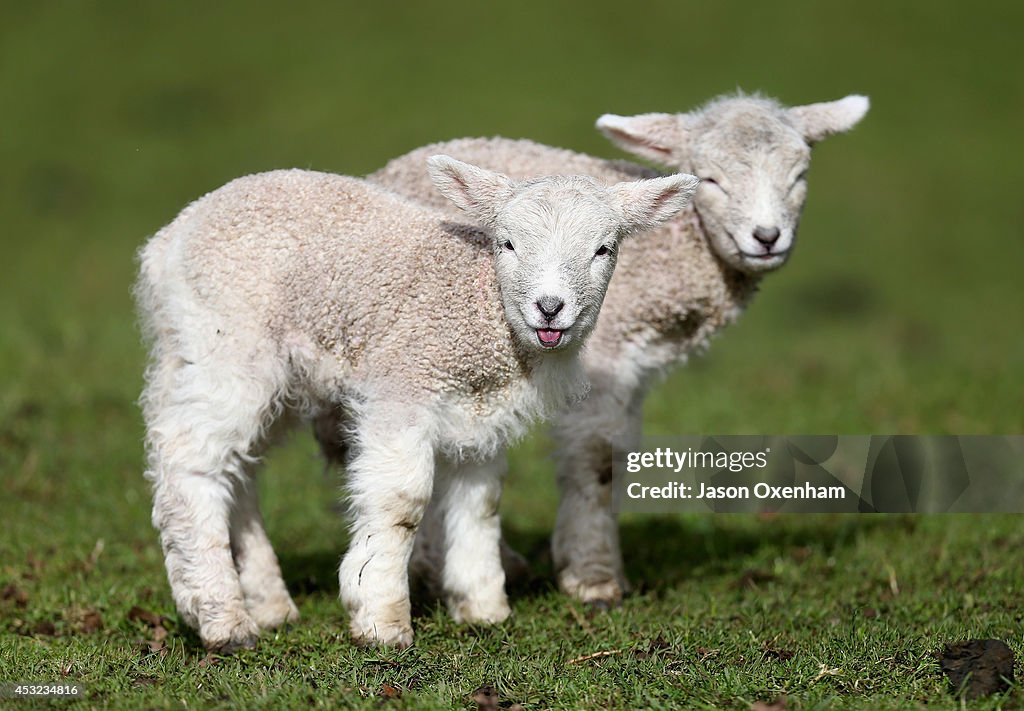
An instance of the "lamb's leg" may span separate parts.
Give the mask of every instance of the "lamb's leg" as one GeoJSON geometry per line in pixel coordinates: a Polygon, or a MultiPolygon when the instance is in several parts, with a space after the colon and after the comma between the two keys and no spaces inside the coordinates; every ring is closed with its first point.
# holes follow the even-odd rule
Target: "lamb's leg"
{"type": "Polygon", "coordinates": [[[500,542],[500,551],[501,561],[507,584],[513,585],[529,581],[531,574],[530,564],[526,557],[521,554],[510,546],[503,537],[500,542]]]}
{"type": "Polygon", "coordinates": [[[235,503],[230,523],[231,548],[248,612],[261,629],[271,629],[299,619],[299,612],[288,592],[282,577],[277,558],[265,531],[259,508],[257,484],[254,476],[236,479],[235,488],[235,503]]]}
{"type": "Polygon", "coordinates": [[[350,545],[341,565],[339,574],[341,598],[349,613],[351,633],[358,644],[409,646],[413,640],[407,571],[416,532],[431,495],[434,465],[433,446],[427,432],[410,417],[403,422],[396,416],[364,415],[360,418],[355,453],[347,470],[352,521],[350,545]]]}
{"type": "Polygon", "coordinates": [[[234,501],[236,478],[243,476],[249,453],[261,431],[267,396],[252,378],[234,377],[228,372],[213,372],[195,364],[173,360],[151,369],[144,399],[146,413],[149,468],[146,475],[154,484],[153,524],[159,531],[173,597],[184,622],[197,629],[206,648],[226,653],[255,644],[259,628],[246,609],[242,588],[231,554],[229,520],[234,501]]]}
{"type": "Polygon", "coordinates": [[[439,494],[444,485],[444,476],[440,470],[435,471],[432,497],[422,519],[416,535],[409,566],[410,580],[434,599],[443,597],[443,574],[445,545],[444,518],[439,503],[439,494]]]}
{"type": "MultiPolygon", "coordinates": [[[[439,493],[445,484],[442,472],[438,470],[435,480],[434,494],[419,528],[410,565],[410,578],[420,583],[433,596],[440,597],[444,595],[443,577],[445,545],[444,518],[439,500],[443,498],[439,493]]],[[[500,557],[507,585],[530,579],[530,567],[525,557],[510,547],[506,540],[500,539],[500,557]]],[[[501,477],[507,470],[507,462],[496,462],[494,466],[501,468],[501,477]]],[[[503,451],[496,456],[504,459],[505,455],[503,451]]]]}
{"type": "Polygon", "coordinates": [[[313,433],[328,468],[343,466],[346,462],[349,449],[348,434],[348,424],[352,415],[343,406],[339,405],[319,414],[313,421],[313,433]]]}
{"type": "Polygon", "coordinates": [[[596,398],[592,395],[580,410],[565,414],[559,419],[556,434],[560,446],[557,479],[561,497],[552,544],[553,560],[560,588],[566,593],[584,602],[606,607],[618,605],[629,588],[624,572],[619,542],[617,517],[612,511],[612,447],[634,448],[638,440],[641,422],[641,400],[637,399],[626,408],[617,404],[622,401],[611,398],[596,398]]]}
{"type": "Polygon", "coordinates": [[[497,623],[506,619],[511,612],[504,587],[505,577],[500,554],[500,527],[499,508],[502,485],[507,466],[505,456],[499,456],[484,462],[463,461],[457,464],[445,463],[443,476],[439,475],[435,499],[443,521],[444,547],[445,551],[442,578],[442,586],[447,606],[454,619],[459,622],[482,623],[497,623]]]}

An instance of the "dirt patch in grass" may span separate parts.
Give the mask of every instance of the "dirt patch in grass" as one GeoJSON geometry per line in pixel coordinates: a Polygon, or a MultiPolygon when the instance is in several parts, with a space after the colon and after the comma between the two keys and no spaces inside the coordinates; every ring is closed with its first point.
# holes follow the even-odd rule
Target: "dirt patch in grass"
{"type": "Polygon", "coordinates": [[[939,655],[940,667],[950,681],[951,692],[969,699],[973,699],[1005,691],[1014,680],[1014,656],[1012,650],[1002,641],[991,639],[971,640],[947,645],[939,655]]]}

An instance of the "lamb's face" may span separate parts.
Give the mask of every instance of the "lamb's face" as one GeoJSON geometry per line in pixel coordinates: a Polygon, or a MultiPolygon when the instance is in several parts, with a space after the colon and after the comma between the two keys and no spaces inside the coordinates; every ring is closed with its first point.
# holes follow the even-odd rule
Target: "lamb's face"
{"type": "Polygon", "coordinates": [[[435,156],[428,160],[429,173],[440,191],[488,229],[493,239],[495,268],[506,318],[517,340],[526,348],[545,351],[578,347],[594,327],[615,265],[618,246],[623,236],[666,222],[688,205],[698,182],[690,174],[605,186],[588,177],[546,177],[520,183],[445,156],[435,156]]]}
{"type": "Polygon", "coordinates": [[[726,263],[745,272],[766,272],[782,266],[791,254],[807,191],[806,177],[810,162],[811,149],[799,132],[780,116],[752,107],[742,107],[704,117],[692,127],[692,149],[688,157],[694,171],[702,180],[694,204],[712,248],[726,263]]]}
{"type": "Polygon", "coordinates": [[[520,342],[544,349],[568,348],[578,346],[593,328],[615,265],[617,249],[621,237],[622,217],[605,189],[583,178],[569,181],[541,181],[524,187],[496,213],[491,227],[495,250],[495,267],[507,320],[520,342]]]}
{"type": "Polygon", "coordinates": [[[866,114],[869,105],[866,97],[850,96],[838,101],[786,108],[770,100],[754,97],[737,97],[718,100],[690,114],[646,114],[633,117],[601,116],[597,127],[626,150],[671,167],[694,173],[703,180],[693,202],[712,249],[724,262],[746,273],[763,273],[779,268],[791,255],[807,190],[806,181],[812,145],[824,137],[849,130],[866,114]]]}

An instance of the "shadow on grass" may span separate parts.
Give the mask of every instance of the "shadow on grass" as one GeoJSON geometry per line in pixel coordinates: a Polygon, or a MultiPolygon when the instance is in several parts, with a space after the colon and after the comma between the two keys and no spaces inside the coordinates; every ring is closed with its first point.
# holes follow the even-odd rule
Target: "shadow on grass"
{"type": "MultiPolygon", "coordinates": [[[[808,555],[812,552],[827,556],[853,544],[857,537],[870,530],[885,530],[897,535],[912,530],[916,521],[911,515],[871,516],[823,514],[780,516],[763,519],[748,515],[731,515],[676,517],[650,517],[625,521],[620,528],[622,548],[628,577],[641,590],[669,589],[695,576],[714,576],[749,569],[750,560],[766,553],[808,555]]],[[[551,560],[549,531],[539,529],[520,529],[506,522],[502,527],[506,541],[530,562],[530,577],[509,582],[507,587],[511,598],[529,598],[542,596],[556,590],[555,577],[551,560]]],[[[340,552],[333,549],[304,553],[282,553],[281,563],[288,589],[295,595],[338,597],[337,574],[340,552]]],[[[414,588],[414,614],[431,614],[437,602],[422,587],[414,588]]]]}
{"type": "Polygon", "coordinates": [[[730,572],[740,573],[750,568],[750,560],[771,552],[780,555],[807,556],[815,553],[828,556],[853,544],[857,537],[870,530],[887,530],[896,534],[913,530],[917,521],[911,516],[894,515],[862,516],[854,514],[783,515],[767,518],[739,514],[679,518],[653,517],[625,522],[620,528],[621,545],[627,574],[632,583],[642,589],[662,589],[674,586],[695,576],[714,576],[730,572]]]}

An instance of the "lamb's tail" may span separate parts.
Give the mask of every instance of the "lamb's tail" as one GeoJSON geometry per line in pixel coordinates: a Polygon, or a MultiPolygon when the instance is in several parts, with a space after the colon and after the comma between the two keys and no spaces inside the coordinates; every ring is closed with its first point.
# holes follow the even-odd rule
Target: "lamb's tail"
{"type": "Polygon", "coordinates": [[[139,267],[139,273],[133,288],[133,294],[140,321],[140,325],[144,338],[149,342],[154,341],[157,315],[160,300],[158,292],[165,269],[166,256],[170,240],[165,228],[150,239],[138,251],[136,256],[139,267]]]}

